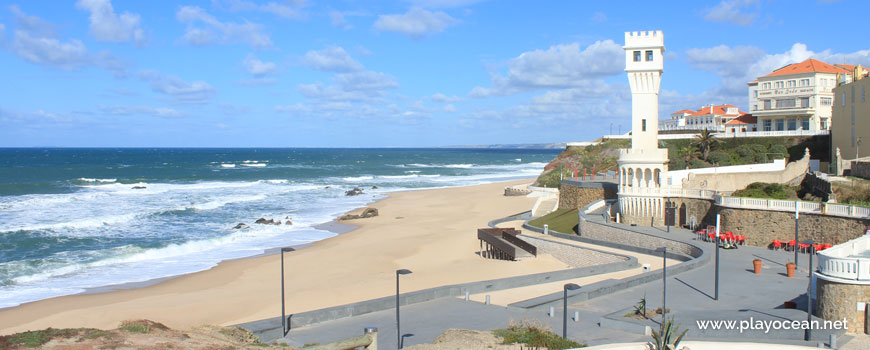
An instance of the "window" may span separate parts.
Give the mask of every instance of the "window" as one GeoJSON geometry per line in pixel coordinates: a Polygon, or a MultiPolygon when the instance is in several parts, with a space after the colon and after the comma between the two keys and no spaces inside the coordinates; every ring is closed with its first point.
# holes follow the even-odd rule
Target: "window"
{"type": "Polygon", "coordinates": [[[795,80],[790,80],[788,81],[787,82],[787,87],[795,87],[795,80]]]}
{"type": "Polygon", "coordinates": [[[768,81],[767,83],[763,83],[762,86],[763,89],[770,89],[771,85],[768,81]]]}
{"type": "Polygon", "coordinates": [[[810,128],[810,118],[802,118],[801,121],[801,129],[804,130],[809,130],[810,128]]]}
{"type": "Polygon", "coordinates": [[[788,130],[796,130],[797,128],[797,120],[795,119],[788,119],[788,124],[787,122],[788,130]]]}
{"type": "Polygon", "coordinates": [[[770,110],[771,108],[771,100],[763,100],[764,110],[770,110]]]}
{"type": "Polygon", "coordinates": [[[754,93],[754,97],[758,97],[758,92],[759,91],[755,90],[752,92],[754,93]]]}
{"type": "Polygon", "coordinates": [[[809,97],[801,97],[800,99],[801,107],[804,108],[808,108],[809,106],[809,97]]]}
{"type": "Polygon", "coordinates": [[[647,50],[646,53],[646,61],[653,61],[653,51],[651,50],[647,50]]]}
{"type": "Polygon", "coordinates": [[[820,122],[820,128],[823,130],[827,130],[828,128],[828,123],[827,118],[822,118],[820,122]]]}
{"type": "Polygon", "coordinates": [[[634,51],[633,54],[633,58],[634,62],[640,62],[641,60],[641,52],[639,51],[634,51]]]}
{"type": "Polygon", "coordinates": [[[779,108],[784,108],[795,107],[795,99],[778,99],[780,100],[776,100],[776,107],[779,108]]]}
{"type": "Polygon", "coordinates": [[[784,130],[784,119],[776,119],[776,129],[777,131],[781,131],[784,130]]]}
{"type": "Polygon", "coordinates": [[[775,87],[778,88],[783,88],[783,83],[782,81],[778,81],[776,82],[775,83],[775,87]]]}
{"type": "Polygon", "coordinates": [[[800,86],[809,86],[810,84],[810,79],[801,79],[800,82],[800,86]]]}
{"type": "Polygon", "coordinates": [[[772,121],[768,119],[767,120],[763,120],[763,131],[772,131],[772,121]]]}
{"type": "Polygon", "coordinates": [[[826,97],[821,97],[820,100],[821,105],[824,106],[831,106],[832,104],[832,98],[826,97]]]}
{"type": "Polygon", "coordinates": [[[642,131],[646,131],[646,119],[642,119],[642,131]]]}
{"type": "Polygon", "coordinates": [[[752,110],[754,111],[758,110],[758,106],[759,105],[755,104],[754,103],[753,108],[752,110]]]}

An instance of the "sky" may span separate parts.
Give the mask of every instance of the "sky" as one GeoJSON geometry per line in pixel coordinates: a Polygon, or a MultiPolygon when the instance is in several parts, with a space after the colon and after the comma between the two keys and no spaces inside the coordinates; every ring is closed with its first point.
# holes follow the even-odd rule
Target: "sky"
{"type": "Polygon", "coordinates": [[[630,124],[631,108],[622,47],[625,31],[662,30],[666,49],[660,96],[660,119],[679,109],[695,109],[707,104],[734,104],[746,111],[748,102],[747,82],[785,65],[813,58],[828,62],[870,65],[870,50],[863,21],[854,15],[870,11],[870,1],[737,0],[709,1],[532,1],[434,0],[367,1],[249,0],[127,1],[116,0],[0,1],[0,147],[413,147],[589,141],[609,133],[626,132],[630,124]]]}

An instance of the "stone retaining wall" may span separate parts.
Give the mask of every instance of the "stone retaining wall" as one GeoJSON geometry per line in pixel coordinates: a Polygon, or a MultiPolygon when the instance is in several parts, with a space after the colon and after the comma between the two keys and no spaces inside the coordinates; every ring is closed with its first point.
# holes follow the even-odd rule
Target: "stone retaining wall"
{"type": "Polygon", "coordinates": [[[858,302],[870,302],[870,285],[863,285],[839,283],[818,278],[816,283],[817,303],[817,316],[831,321],[847,319],[848,333],[864,333],[864,311],[858,311],[856,306],[858,302]]]}
{"type": "Polygon", "coordinates": [[[520,238],[533,245],[538,249],[538,253],[545,253],[551,255],[560,261],[572,267],[580,267],[625,261],[629,259],[629,257],[611,254],[595,250],[532,236],[524,235],[520,235],[520,238]]]}
{"type": "Polygon", "coordinates": [[[562,182],[559,194],[559,209],[580,209],[597,200],[602,199],[617,199],[617,187],[616,183],[587,181],[583,182],[566,180],[562,182]]]}
{"type": "Polygon", "coordinates": [[[870,179],[870,161],[865,160],[863,161],[851,161],[851,176],[859,177],[866,179],[870,179]]]}
{"type": "Polygon", "coordinates": [[[579,235],[584,238],[600,241],[611,242],[634,247],[641,247],[653,250],[660,247],[667,247],[669,254],[678,254],[683,256],[692,258],[701,256],[704,252],[700,248],[686,243],[633,231],[624,228],[601,224],[581,219],[578,225],[579,235]]]}
{"type": "MultiPolygon", "coordinates": [[[[708,224],[715,225],[716,214],[721,214],[722,231],[729,231],[746,237],[746,244],[758,246],[768,246],[775,239],[782,241],[789,241],[794,239],[794,213],[774,211],[729,208],[714,206],[706,220],[708,224]]],[[[836,245],[861,236],[870,224],[870,219],[845,218],[835,216],[801,213],[799,225],[799,241],[811,239],[815,242],[836,245]]]]}

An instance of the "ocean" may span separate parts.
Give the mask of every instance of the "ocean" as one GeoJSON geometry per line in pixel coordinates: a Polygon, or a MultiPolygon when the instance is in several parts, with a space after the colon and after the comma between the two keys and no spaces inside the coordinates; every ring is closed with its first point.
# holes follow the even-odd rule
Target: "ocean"
{"type": "Polygon", "coordinates": [[[75,294],[98,288],[147,281],[205,270],[224,260],[258,255],[271,248],[306,244],[336,235],[332,232],[314,228],[350,210],[375,202],[389,192],[481,184],[537,176],[561,150],[483,149],[109,149],[29,148],[25,149],[0,149],[0,308],[58,296],[75,294]],[[271,225],[253,224],[258,218],[292,221],[292,225],[271,225]],[[364,194],[353,197],[344,194],[355,187],[363,188],[364,194]],[[248,228],[234,229],[238,223],[248,224],[248,228]]]}

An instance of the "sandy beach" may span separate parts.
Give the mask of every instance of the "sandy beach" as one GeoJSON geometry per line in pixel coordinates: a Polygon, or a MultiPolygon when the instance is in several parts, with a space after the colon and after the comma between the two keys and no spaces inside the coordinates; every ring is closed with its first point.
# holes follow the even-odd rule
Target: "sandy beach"
{"type": "MultiPolygon", "coordinates": [[[[569,268],[565,264],[549,256],[518,262],[481,259],[477,254],[476,228],[485,227],[490,220],[528,210],[534,202],[534,198],[502,196],[504,186],[530,182],[530,179],[474,186],[395,193],[369,206],[379,209],[379,217],[347,221],[360,227],[285,255],[287,313],[296,313],[392,295],[394,291],[394,271],[400,268],[411,269],[413,274],[403,277],[402,288],[404,292],[451,284],[521,275],[569,268]]],[[[171,279],[146,287],[95,294],[83,294],[49,299],[0,310],[0,334],[55,327],[75,327],[114,328],[123,320],[144,318],[161,322],[173,328],[181,328],[205,324],[228,325],[280,316],[279,255],[268,255],[254,258],[226,261],[209,270],[171,279]]]]}

